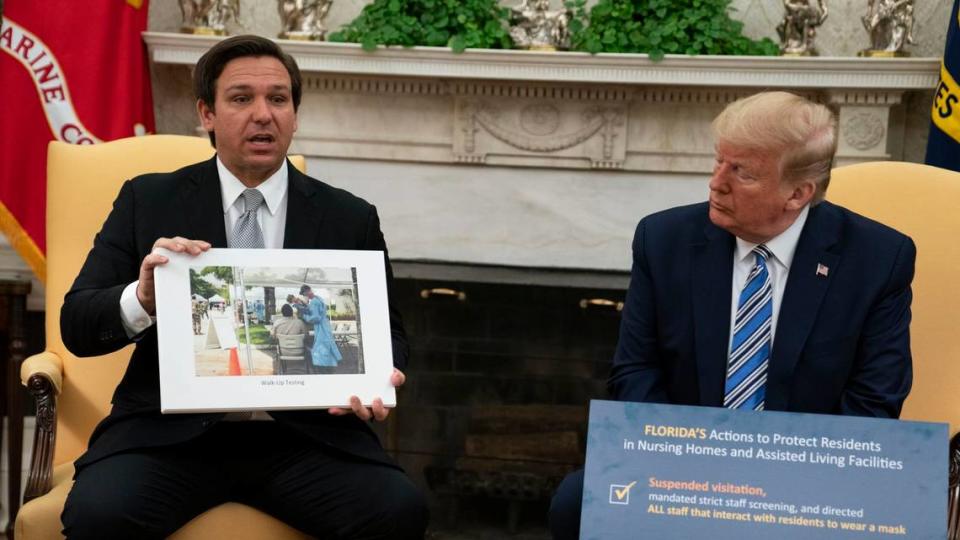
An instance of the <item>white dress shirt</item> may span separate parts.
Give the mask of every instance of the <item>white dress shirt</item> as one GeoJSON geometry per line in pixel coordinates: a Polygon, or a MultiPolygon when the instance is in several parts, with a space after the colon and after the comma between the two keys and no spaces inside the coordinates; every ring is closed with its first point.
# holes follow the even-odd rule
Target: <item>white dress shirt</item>
{"type": "MultiPolygon", "coordinates": [[[[772,284],[773,298],[771,329],[771,348],[775,338],[779,312],[789,272],[799,239],[809,211],[809,205],[804,207],[798,217],[786,230],[764,244],[774,255],[766,263],[772,284]]],[[[737,237],[733,265],[733,271],[730,328],[728,344],[728,355],[732,339],[739,299],[747,278],[755,264],[755,257],[752,251],[758,244],[747,241],[737,237]]]]}
{"type": "MultiPolygon", "coordinates": [[[[287,205],[288,172],[285,160],[278,170],[256,188],[264,196],[266,211],[261,207],[257,215],[264,241],[264,247],[268,249],[281,249],[283,245],[287,205]]],[[[235,224],[245,210],[241,195],[247,187],[226,168],[218,157],[217,162],[222,197],[225,227],[229,247],[233,247],[233,232],[235,224]]]]}

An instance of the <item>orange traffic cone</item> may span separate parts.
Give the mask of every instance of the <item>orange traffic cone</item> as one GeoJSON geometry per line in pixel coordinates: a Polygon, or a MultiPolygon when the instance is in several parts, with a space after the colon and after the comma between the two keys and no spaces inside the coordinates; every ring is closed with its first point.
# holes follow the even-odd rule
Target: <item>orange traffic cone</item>
{"type": "Polygon", "coordinates": [[[229,348],[230,353],[229,360],[228,375],[234,376],[238,376],[242,375],[241,369],[239,363],[237,348],[229,348]]]}

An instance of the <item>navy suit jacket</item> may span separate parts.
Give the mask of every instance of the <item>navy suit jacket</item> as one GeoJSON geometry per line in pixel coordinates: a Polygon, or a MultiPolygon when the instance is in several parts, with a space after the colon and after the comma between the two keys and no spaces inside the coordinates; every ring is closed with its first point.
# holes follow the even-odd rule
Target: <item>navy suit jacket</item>
{"type": "MultiPolygon", "coordinates": [[[[60,323],[64,345],[77,356],[95,356],[112,352],[133,343],[137,344],[125,373],[114,394],[112,412],[94,430],[88,451],[75,462],[78,469],[101,458],[129,449],[170,445],[197,437],[222,418],[224,414],[159,414],[159,381],[156,324],[133,339],[127,337],[120,316],[120,297],[125,286],[138,279],[140,264],[158,238],[175,236],[208,241],[216,248],[227,247],[221,192],[215,158],[169,173],[144,175],[125,183],[62,307],[60,323]]],[[[366,201],[300,173],[288,162],[287,214],[284,237],[284,248],[380,250],[387,252],[376,209],[366,201]]],[[[324,411],[271,411],[274,419],[316,440],[320,444],[352,456],[394,465],[367,424],[353,415],[333,416],[324,411]]],[[[394,366],[403,370],[408,357],[408,346],[399,312],[391,304],[390,311],[394,366]]],[[[392,276],[388,259],[386,266],[389,293],[392,276]]]]}
{"type": "MultiPolygon", "coordinates": [[[[768,373],[765,408],[773,410],[897,418],[913,381],[909,336],[911,290],[916,250],[910,237],[826,201],[810,209],[789,272],[781,304],[768,373]],[[826,275],[817,272],[819,264],[827,268],[826,275]]],[[[668,210],[644,218],[637,227],[633,247],[633,268],[609,385],[612,395],[618,400],[722,407],[729,342],[734,236],[711,223],[706,202],[668,210]]]]}

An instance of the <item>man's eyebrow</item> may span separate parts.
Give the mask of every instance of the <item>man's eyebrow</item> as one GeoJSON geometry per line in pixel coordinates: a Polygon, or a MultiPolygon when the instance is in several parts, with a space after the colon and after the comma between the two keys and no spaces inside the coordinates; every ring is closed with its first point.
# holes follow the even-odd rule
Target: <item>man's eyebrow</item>
{"type": "MultiPolygon", "coordinates": [[[[230,86],[229,86],[224,90],[225,92],[232,91],[249,91],[253,89],[253,86],[249,84],[235,84],[230,86]]],[[[284,91],[293,91],[289,85],[279,84],[277,85],[273,85],[268,89],[271,91],[283,90],[284,91]]]]}
{"type": "Polygon", "coordinates": [[[724,160],[723,161],[742,168],[751,169],[755,169],[758,165],[758,160],[754,157],[748,155],[730,156],[732,155],[722,153],[715,145],[714,150],[715,158],[724,160]]]}
{"type": "Polygon", "coordinates": [[[724,155],[717,153],[717,157],[722,157],[724,161],[741,167],[748,168],[753,168],[757,165],[757,161],[748,156],[734,156],[724,155]]]}

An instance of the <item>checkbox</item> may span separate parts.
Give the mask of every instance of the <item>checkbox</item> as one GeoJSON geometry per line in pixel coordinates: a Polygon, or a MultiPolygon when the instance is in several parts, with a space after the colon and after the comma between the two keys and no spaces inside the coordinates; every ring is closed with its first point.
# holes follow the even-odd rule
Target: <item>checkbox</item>
{"type": "Polygon", "coordinates": [[[628,505],[629,503],[629,497],[631,488],[637,483],[635,481],[625,485],[615,484],[610,484],[609,504],[628,505]]]}

